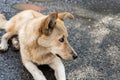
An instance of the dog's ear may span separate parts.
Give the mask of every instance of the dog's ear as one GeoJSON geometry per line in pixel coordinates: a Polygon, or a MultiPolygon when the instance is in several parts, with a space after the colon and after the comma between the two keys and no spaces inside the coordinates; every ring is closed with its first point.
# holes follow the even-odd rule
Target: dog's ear
{"type": "Polygon", "coordinates": [[[58,18],[64,21],[64,19],[68,17],[68,18],[73,19],[74,17],[71,13],[67,12],[63,12],[58,14],[58,18]]]}
{"type": "Polygon", "coordinates": [[[44,23],[42,27],[42,33],[48,36],[49,35],[51,34],[54,28],[56,23],[56,19],[58,18],[58,13],[54,12],[51,12],[44,21],[44,23]]]}

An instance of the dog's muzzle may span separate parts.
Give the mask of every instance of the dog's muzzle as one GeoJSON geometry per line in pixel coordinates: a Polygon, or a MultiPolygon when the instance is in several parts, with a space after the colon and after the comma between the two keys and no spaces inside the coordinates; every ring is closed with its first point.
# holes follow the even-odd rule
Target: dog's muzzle
{"type": "Polygon", "coordinates": [[[78,56],[77,55],[73,55],[73,59],[76,59],[78,56]]]}

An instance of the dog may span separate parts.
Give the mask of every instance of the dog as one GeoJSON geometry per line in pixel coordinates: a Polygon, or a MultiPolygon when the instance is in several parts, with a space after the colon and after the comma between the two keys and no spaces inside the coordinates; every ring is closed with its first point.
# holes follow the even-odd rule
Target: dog
{"type": "Polygon", "coordinates": [[[46,80],[46,79],[42,72],[38,69],[36,65],[41,65],[46,64],[50,66],[55,72],[55,76],[57,80],[66,80],[65,69],[63,64],[60,58],[61,58],[65,60],[72,60],[77,58],[77,54],[74,50],[70,45],[67,39],[68,35],[67,29],[66,28],[64,24],[64,19],[68,18],[73,19],[74,17],[71,13],[67,12],[58,13],[54,12],[49,13],[51,14],[45,15],[33,10],[26,10],[17,14],[7,21],[3,15],[0,16],[1,24],[0,23],[0,28],[5,29],[6,33],[2,36],[0,47],[1,52],[2,51],[6,51],[8,49],[8,45],[7,43],[10,38],[15,35],[17,35],[19,40],[13,39],[13,43],[14,43],[18,46],[19,44],[22,61],[22,62],[25,67],[32,75],[34,79],[35,80],[46,80]]]}

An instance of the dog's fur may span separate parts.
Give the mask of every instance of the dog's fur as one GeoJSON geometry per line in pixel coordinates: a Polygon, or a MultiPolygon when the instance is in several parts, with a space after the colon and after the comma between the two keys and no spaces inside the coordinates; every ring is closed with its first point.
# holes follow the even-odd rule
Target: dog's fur
{"type": "MultiPolygon", "coordinates": [[[[55,70],[55,75],[57,80],[66,80],[64,66],[59,57],[60,57],[66,60],[71,60],[76,58],[77,56],[76,52],[73,49],[70,45],[67,39],[68,35],[67,31],[64,25],[64,19],[68,17],[69,18],[71,19],[74,18],[73,15],[67,12],[59,13],[53,12],[48,15],[44,15],[35,11],[31,10],[26,10],[17,14],[10,19],[11,20],[6,21],[4,16],[0,17],[2,21],[2,22],[0,25],[0,27],[6,30],[6,32],[2,37],[0,48],[0,50],[7,50],[8,48],[8,46],[7,41],[14,35],[18,35],[19,39],[20,47],[20,51],[23,64],[26,68],[32,75],[35,80],[46,80],[46,79],[43,74],[36,66],[34,63],[39,64],[37,65],[47,64],[52,68],[55,70]],[[6,25],[3,25],[4,24],[6,25]]],[[[18,44],[17,41],[16,43],[18,44]]]]}

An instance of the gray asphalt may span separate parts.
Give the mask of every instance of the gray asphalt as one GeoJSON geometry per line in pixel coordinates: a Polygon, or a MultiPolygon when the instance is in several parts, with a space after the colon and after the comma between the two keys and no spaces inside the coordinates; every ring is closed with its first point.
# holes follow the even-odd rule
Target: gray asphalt
{"type": "MultiPolygon", "coordinates": [[[[52,11],[56,11],[59,12],[66,11],[70,12],[75,16],[75,20],[68,20],[70,19],[65,20],[65,24],[68,30],[70,43],[74,48],[78,54],[79,56],[77,60],[71,61],[68,62],[63,60],[66,70],[66,75],[68,80],[120,80],[120,0],[62,0],[50,2],[44,1],[46,2],[33,2],[25,0],[7,0],[6,4],[1,0],[0,1],[0,12],[4,14],[7,18],[8,19],[20,11],[11,8],[11,5],[15,3],[26,2],[46,7],[48,10],[44,12],[41,13],[46,14],[47,14],[52,11]]],[[[11,48],[6,52],[0,54],[0,80],[33,80],[32,76],[29,73],[24,67],[21,62],[19,51],[17,52],[12,51],[11,48]]],[[[54,80],[52,76],[53,76],[53,71],[49,68],[46,66],[39,66],[39,68],[43,70],[48,79],[49,80],[54,80]]],[[[1,36],[5,33],[2,29],[0,32],[0,36],[1,36]]]]}

